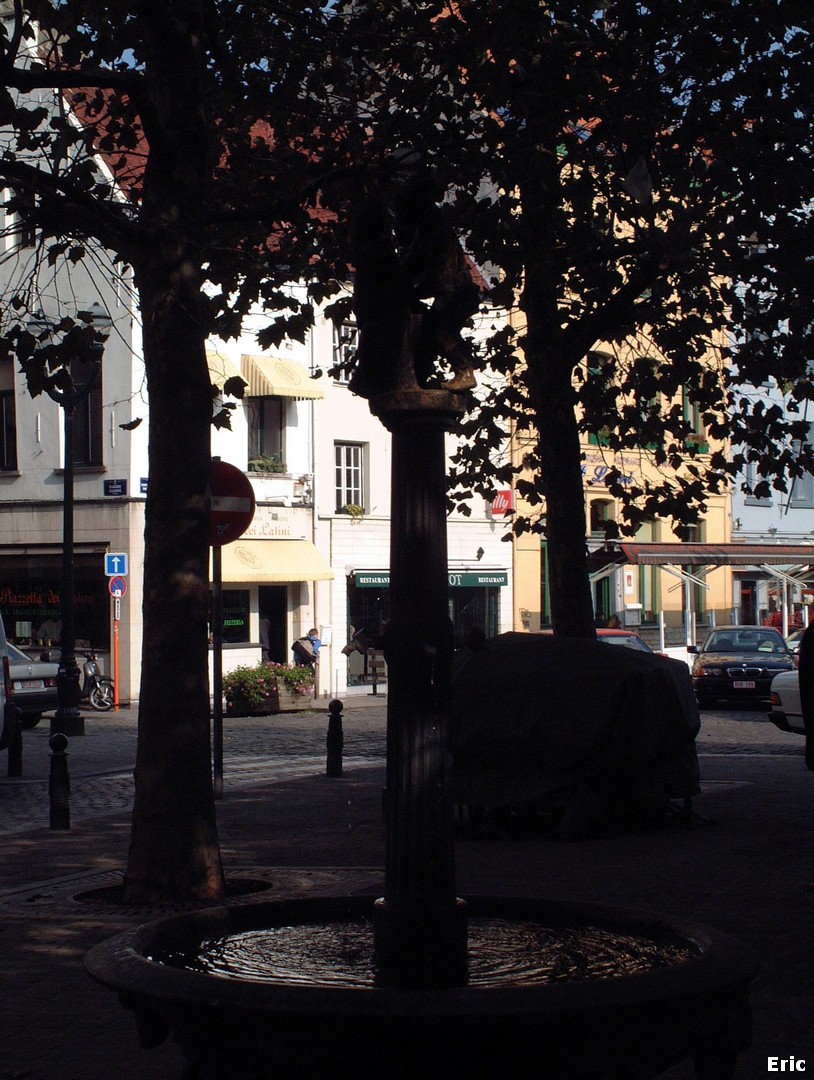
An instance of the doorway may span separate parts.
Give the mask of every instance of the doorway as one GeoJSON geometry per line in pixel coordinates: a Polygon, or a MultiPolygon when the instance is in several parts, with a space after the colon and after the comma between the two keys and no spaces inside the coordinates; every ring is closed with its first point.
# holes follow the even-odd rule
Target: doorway
{"type": "Polygon", "coordinates": [[[271,586],[260,586],[258,601],[259,606],[260,640],[262,648],[262,659],[276,663],[287,663],[290,658],[287,653],[288,585],[273,585],[271,586]]]}

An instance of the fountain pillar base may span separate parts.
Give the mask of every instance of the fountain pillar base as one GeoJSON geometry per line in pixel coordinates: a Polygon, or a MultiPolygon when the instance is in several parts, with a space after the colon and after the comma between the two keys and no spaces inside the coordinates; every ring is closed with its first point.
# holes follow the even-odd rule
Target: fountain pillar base
{"type": "Polygon", "coordinates": [[[452,905],[427,907],[419,905],[404,908],[379,898],[374,904],[374,932],[376,979],[378,985],[405,989],[430,987],[434,988],[463,987],[467,982],[467,904],[458,897],[452,905]]]}

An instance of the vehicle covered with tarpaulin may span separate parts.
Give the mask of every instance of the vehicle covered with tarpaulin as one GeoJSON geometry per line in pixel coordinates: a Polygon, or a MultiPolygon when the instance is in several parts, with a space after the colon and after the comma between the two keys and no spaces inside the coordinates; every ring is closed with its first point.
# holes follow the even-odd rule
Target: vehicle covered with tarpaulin
{"type": "Polygon", "coordinates": [[[676,799],[686,816],[691,798],[699,793],[699,770],[695,741],[701,723],[687,664],[654,654],[610,646],[599,641],[530,633],[506,633],[456,653],[453,675],[451,727],[453,801],[460,806],[489,811],[502,809],[553,814],[562,838],[576,839],[602,835],[667,812],[676,799]]]}

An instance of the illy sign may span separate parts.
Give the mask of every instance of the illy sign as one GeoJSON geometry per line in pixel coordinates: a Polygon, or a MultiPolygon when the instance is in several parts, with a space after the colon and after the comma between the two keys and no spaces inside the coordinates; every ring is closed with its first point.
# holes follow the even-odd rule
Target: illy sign
{"type": "Polygon", "coordinates": [[[504,489],[496,492],[491,503],[491,512],[492,516],[505,516],[509,514],[513,511],[513,493],[511,489],[504,489]]]}

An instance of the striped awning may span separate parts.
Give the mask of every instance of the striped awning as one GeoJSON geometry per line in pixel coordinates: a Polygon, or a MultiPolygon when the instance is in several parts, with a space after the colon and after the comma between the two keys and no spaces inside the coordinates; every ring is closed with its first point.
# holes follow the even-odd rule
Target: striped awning
{"type": "Polygon", "coordinates": [[[235,363],[229,358],[214,350],[207,350],[206,354],[208,370],[212,381],[220,390],[230,378],[242,378],[241,374],[235,363]]]}
{"type": "Polygon", "coordinates": [[[306,368],[294,361],[272,356],[243,354],[241,361],[242,376],[248,384],[247,394],[252,397],[287,397],[297,399],[323,399],[324,391],[310,375],[306,368]]]}
{"type": "Polygon", "coordinates": [[[333,570],[313,543],[304,539],[241,539],[221,547],[222,571],[222,582],[227,583],[282,583],[304,581],[331,580],[334,576],[333,570]]]}

